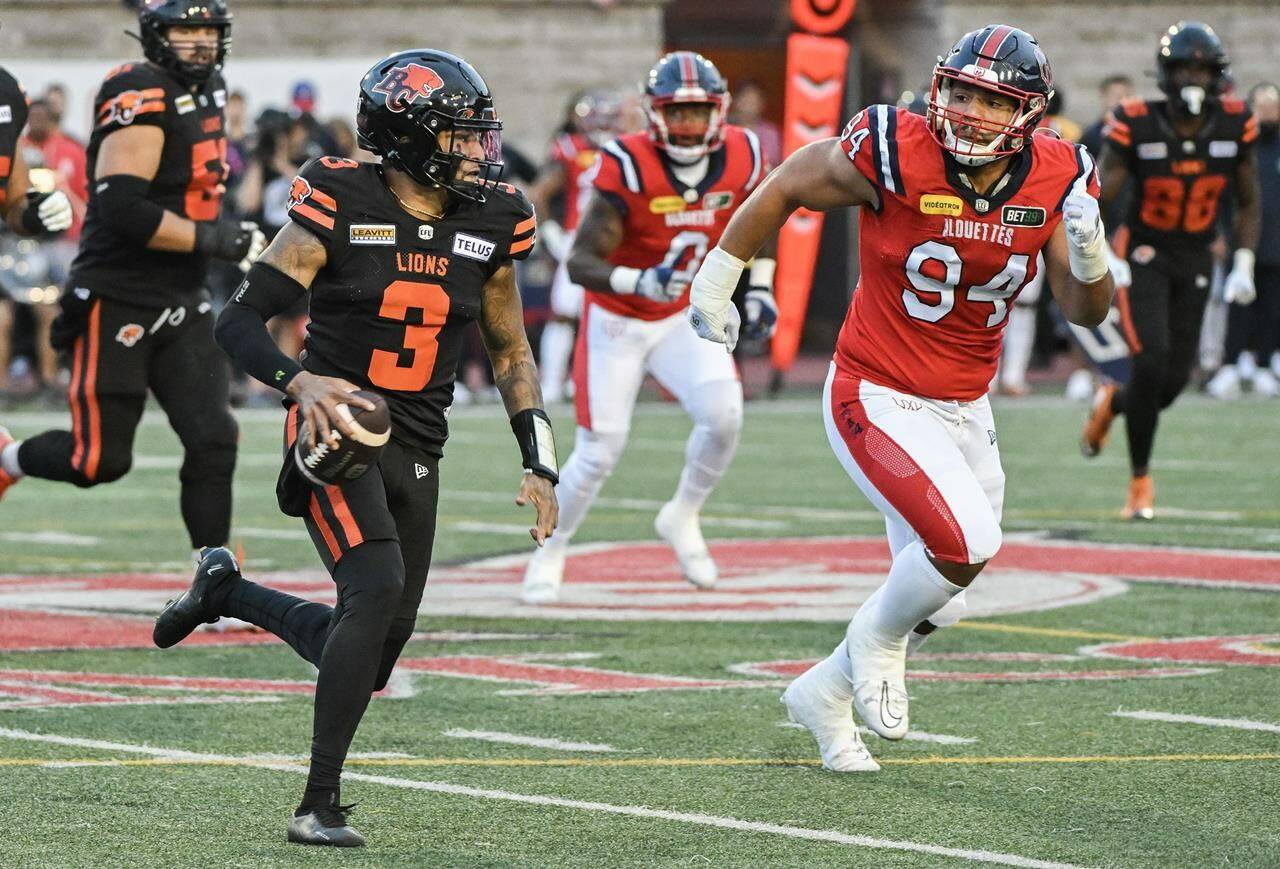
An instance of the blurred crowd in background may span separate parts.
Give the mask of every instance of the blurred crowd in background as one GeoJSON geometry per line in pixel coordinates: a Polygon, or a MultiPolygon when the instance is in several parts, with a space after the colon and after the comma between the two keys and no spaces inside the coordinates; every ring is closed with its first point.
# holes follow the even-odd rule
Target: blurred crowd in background
{"type": "MultiPolygon", "coordinates": [[[[67,372],[48,344],[48,332],[77,245],[87,194],[85,144],[62,131],[67,102],[65,89],[55,84],[32,96],[29,123],[20,144],[36,186],[61,188],[72,200],[78,217],[70,232],[53,241],[21,239],[5,231],[0,236],[0,403],[43,403],[62,406],[67,372]]],[[[1258,299],[1251,307],[1227,306],[1215,298],[1207,310],[1200,357],[1200,386],[1216,397],[1229,400],[1249,391],[1266,396],[1280,395],[1280,136],[1280,90],[1264,82],[1244,93],[1262,128],[1257,151],[1263,201],[1263,234],[1258,249],[1258,299]]],[[[257,222],[270,238],[287,222],[286,204],[293,175],[311,158],[326,155],[369,159],[359,150],[349,117],[316,118],[317,95],[313,84],[299,81],[293,88],[291,104],[248,115],[244,93],[231,92],[226,108],[229,174],[223,213],[257,222]]],[[[1006,361],[994,387],[1006,396],[1028,395],[1032,383],[1048,383],[1073,400],[1088,400],[1095,384],[1054,310],[1050,293],[1042,293],[1033,306],[1035,325],[1030,339],[1006,345],[1006,361]]],[[[567,106],[556,137],[578,133],[598,146],[611,137],[645,128],[637,92],[608,95],[595,91],[574,96],[567,106]],[[608,126],[601,128],[598,113],[601,102],[611,102],[608,126]]],[[[537,350],[540,330],[549,317],[549,292],[557,262],[567,252],[544,242],[538,255],[521,264],[520,280],[531,344],[537,350]]],[[[779,107],[766,106],[766,89],[746,80],[733,89],[730,121],[754,129],[772,166],[782,159],[782,132],[772,120],[779,107]]],[[[1102,149],[1103,118],[1072,118],[1061,93],[1051,105],[1046,124],[1064,138],[1084,143],[1096,156],[1102,149]]],[[[537,189],[557,157],[554,139],[544,153],[526,154],[505,143],[506,180],[529,191],[537,189]]],[[[497,400],[479,337],[475,332],[460,376],[457,401],[497,400]]],[[[291,356],[300,351],[306,326],[305,305],[271,322],[273,335],[291,356]]],[[[1132,78],[1119,74],[1107,77],[1100,86],[1103,103],[1109,108],[1137,92],[1132,78]]],[[[224,301],[241,279],[235,265],[215,264],[209,278],[215,300],[224,301]]],[[[560,216],[572,191],[552,186],[548,195],[533,195],[543,221],[560,216]]],[[[274,394],[241,376],[233,400],[242,406],[275,402],[274,394]]],[[[898,103],[923,113],[925,93],[905,92],[898,103]]],[[[1230,248],[1228,213],[1218,247],[1223,259],[1230,248]]],[[[1121,223],[1124,201],[1106,220],[1109,227],[1121,223]]],[[[768,348],[745,346],[738,352],[759,356],[768,348]]],[[[829,346],[809,348],[825,359],[829,346]]]]}

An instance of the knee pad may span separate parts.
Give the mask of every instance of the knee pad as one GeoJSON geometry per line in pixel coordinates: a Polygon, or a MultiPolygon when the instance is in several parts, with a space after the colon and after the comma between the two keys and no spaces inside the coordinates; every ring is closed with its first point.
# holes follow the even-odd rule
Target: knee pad
{"type": "Polygon", "coordinates": [[[180,479],[185,482],[196,480],[212,480],[230,479],[234,474],[239,431],[237,421],[228,411],[217,416],[208,426],[200,431],[198,439],[194,441],[187,440],[183,465],[180,471],[180,479]]]}
{"type": "Polygon", "coordinates": [[[132,455],[128,453],[118,454],[108,451],[104,451],[98,464],[96,474],[93,478],[81,477],[75,481],[80,488],[89,488],[101,484],[114,482],[125,476],[132,467],[132,455]]]}
{"type": "Polygon", "coordinates": [[[574,448],[574,454],[581,463],[583,469],[587,476],[593,479],[603,480],[611,474],[625,447],[628,434],[626,431],[602,433],[579,427],[574,448]]]}
{"type": "Polygon", "coordinates": [[[965,526],[965,539],[970,564],[977,564],[988,561],[995,556],[1002,544],[1002,531],[993,514],[977,522],[973,522],[965,526]]]}
{"type": "Polygon", "coordinates": [[[360,544],[344,554],[334,569],[334,577],[347,610],[359,610],[361,617],[371,615],[387,624],[392,620],[405,589],[405,570],[398,543],[392,540],[374,540],[360,544]]]}
{"type": "Polygon", "coordinates": [[[704,384],[693,391],[686,403],[685,408],[697,425],[704,426],[720,437],[733,437],[741,430],[743,421],[743,397],[741,384],[737,381],[724,380],[704,384]]]}
{"type": "Polygon", "coordinates": [[[374,686],[374,692],[379,691],[386,687],[395,664],[402,650],[412,635],[415,625],[415,619],[406,619],[397,617],[392,623],[385,640],[379,667],[374,686]]]}

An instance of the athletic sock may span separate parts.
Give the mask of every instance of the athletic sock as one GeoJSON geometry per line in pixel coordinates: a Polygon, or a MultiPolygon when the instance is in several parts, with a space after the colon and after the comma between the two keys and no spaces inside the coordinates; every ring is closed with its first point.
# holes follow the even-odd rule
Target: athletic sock
{"type": "Polygon", "coordinates": [[[902,642],[913,628],[940,610],[962,591],[962,587],[949,582],[929,560],[923,542],[917,540],[907,545],[894,561],[879,598],[873,607],[863,606],[854,617],[854,621],[863,623],[877,642],[886,646],[893,646],[902,642]]]}
{"type": "Polygon", "coordinates": [[[540,344],[539,367],[544,394],[557,401],[564,393],[564,385],[569,361],[575,338],[575,328],[573,324],[558,320],[551,320],[544,325],[540,344]]]}

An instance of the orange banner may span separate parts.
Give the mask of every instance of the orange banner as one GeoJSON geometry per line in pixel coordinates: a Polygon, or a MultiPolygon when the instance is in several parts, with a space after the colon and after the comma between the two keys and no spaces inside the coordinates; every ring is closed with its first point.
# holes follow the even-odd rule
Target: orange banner
{"type": "Polygon", "coordinates": [[[791,0],[791,17],[798,29],[814,34],[823,35],[830,35],[844,28],[852,16],[856,5],[856,0],[791,0]]]}
{"type": "MultiPolygon", "coordinates": [[[[845,40],[794,33],[787,41],[787,87],[783,143],[786,156],[808,143],[836,135],[840,122],[849,45],[845,40]]],[[[771,354],[774,368],[785,371],[793,364],[799,347],[822,232],[823,214],[802,209],[794,214],[779,233],[779,250],[775,289],[779,310],[778,328],[772,342],[771,354]]]]}

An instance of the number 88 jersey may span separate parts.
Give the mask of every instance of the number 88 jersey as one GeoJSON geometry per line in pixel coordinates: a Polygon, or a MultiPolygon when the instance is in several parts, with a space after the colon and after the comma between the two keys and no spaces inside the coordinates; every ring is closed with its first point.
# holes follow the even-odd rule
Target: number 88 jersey
{"type": "MultiPolygon", "coordinates": [[[[593,187],[624,216],[623,240],[607,259],[613,265],[642,269],[664,265],[675,268],[674,280],[691,281],[707,252],[717,244],[734,211],[766,176],[767,170],[756,134],[743,128],[726,125],[723,145],[709,154],[706,173],[699,185],[691,187],[681,182],[646,132],[624,136],[605,144],[594,170],[593,187]]],[[[688,307],[688,289],[680,298],[667,304],[634,295],[587,291],[589,302],[619,315],[653,321],[664,319],[688,307]]]]}
{"type": "Polygon", "coordinates": [[[922,117],[892,106],[873,105],[853,117],[839,140],[848,158],[879,193],[879,208],[861,207],[859,221],[860,279],[837,342],[835,361],[839,371],[901,392],[937,400],[973,401],[985,394],[996,369],[1007,314],[1019,292],[1037,277],[1038,256],[1060,223],[1062,205],[1072,186],[1082,179],[1096,198],[1099,191],[1094,165],[1085,151],[1044,132],[1033,137],[1029,146],[1011,158],[1007,174],[988,195],[978,196],[932,137],[922,117]]]}

